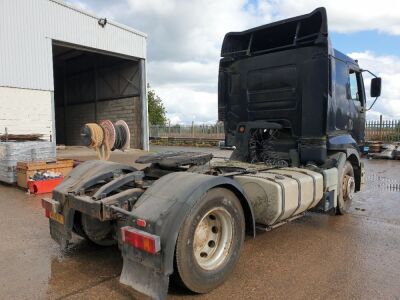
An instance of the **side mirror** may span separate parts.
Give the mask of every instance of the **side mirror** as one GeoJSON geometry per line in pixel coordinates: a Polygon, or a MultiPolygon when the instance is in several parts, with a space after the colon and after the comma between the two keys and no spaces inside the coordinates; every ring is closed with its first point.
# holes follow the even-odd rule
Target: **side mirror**
{"type": "Polygon", "coordinates": [[[379,97],[381,94],[381,85],[382,81],[380,77],[376,77],[371,79],[370,92],[371,97],[379,97]]]}

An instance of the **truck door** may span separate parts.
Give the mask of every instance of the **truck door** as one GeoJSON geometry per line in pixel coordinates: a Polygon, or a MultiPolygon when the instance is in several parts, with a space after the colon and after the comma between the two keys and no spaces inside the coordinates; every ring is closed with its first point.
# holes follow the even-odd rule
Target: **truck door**
{"type": "Polygon", "coordinates": [[[349,69],[349,75],[348,92],[349,108],[349,112],[348,127],[351,134],[358,144],[364,143],[365,117],[365,93],[362,75],[360,71],[350,68],[349,69]]]}

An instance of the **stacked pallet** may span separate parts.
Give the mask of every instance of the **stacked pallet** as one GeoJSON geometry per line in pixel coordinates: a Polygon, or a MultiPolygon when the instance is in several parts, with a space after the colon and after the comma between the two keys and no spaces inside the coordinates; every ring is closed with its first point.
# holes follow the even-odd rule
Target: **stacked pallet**
{"type": "Polygon", "coordinates": [[[393,159],[398,160],[400,160],[400,142],[396,142],[398,143],[395,143],[395,147],[392,154],[393,155],[393,159]]]}
{"type": "Polygon", "coordinates": [[[366,143],[369,145],[369,153],[380,153],[382,150],[382,144],[384,144],[380,141],[371,141],[366,143]]]}
{"type": "Polygon", "coordinates": [[[0,142],[0,181],[12,184],[17,181],[17,162],[26,161],[51,161],[56,159],[56,153],[55,144],[51,142],[43,141],[29,141],[13,142],[0,142]]]}
{"type": "Polygon", "coordinates": [[[371,151],[371,147],[370,145],[368,156],[369,158],[386,159],[400,159],[400,146],[397,142],[396,144],[380,144],[379,147],[380,152],[374,151],[378,149],[373,149],[373,151],[371,151]]]}

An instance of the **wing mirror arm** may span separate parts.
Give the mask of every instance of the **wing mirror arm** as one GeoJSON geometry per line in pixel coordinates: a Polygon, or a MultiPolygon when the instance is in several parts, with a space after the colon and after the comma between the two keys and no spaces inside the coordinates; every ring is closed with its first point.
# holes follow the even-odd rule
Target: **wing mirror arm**
{"type": "Polygon", "coordinates": [[[360,69],[360,72],[367,72],[373,76],[373,77],[378,78],[379,78],[379,77],[370,71],[365,69],[360,69]]]}
{"type": "Polygon", "coordinates": [[[371,97],[375,97],[375,99],[371,105],[366,111],[368,111],[373,107],[381,93],[381,87],[382,79],[370,71],[361,69],[360,71],[363,72],[367,72],[373,76],[375,78],[371,79],[371,87],[370,91],[371,97]]]}
{"type": "Polygon", "coordinates": [[[376,97],[370,107],[364,111],[369,111],[374,105],[378,98],[379,97],[376,97]]]}

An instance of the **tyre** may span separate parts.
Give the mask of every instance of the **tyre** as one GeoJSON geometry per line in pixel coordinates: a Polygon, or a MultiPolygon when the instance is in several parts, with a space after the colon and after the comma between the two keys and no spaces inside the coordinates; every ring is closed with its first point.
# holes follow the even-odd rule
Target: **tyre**
{"type": "Polygon", "coordinates": [[[234,193],[229,190],[222,188],[214,188],[205,193],[200,201],[195,205],[186,218],[182,225],[178,236],[175,255],[175,259],[176,269],[174,274],[178,281],[191,291],[198,293],[206,293],[214,289],[223,283],[233,270],[239,257],[245,234],[245,220],[243,210],[239,200],[234,193]]]}
{"type": "Polygon", "coordinates": [[[95,244],[102,246],[111,246],[116,244],[117,242],[112,236],[112,224],[108,221],[103,222],[97,219],[85,214],[81,214],[81,224],[83,233],[86,238],[95,244]]]}
{"type": "Polygon", "coordinates": [[[350,162],[346,161],[341,174],[339,184],[338,199],[337,214],[342,215],[348,213],[349,210],[352,203],[354,192],[355,194],[355,184],[354,171],[352,166],[350,162]]]}

